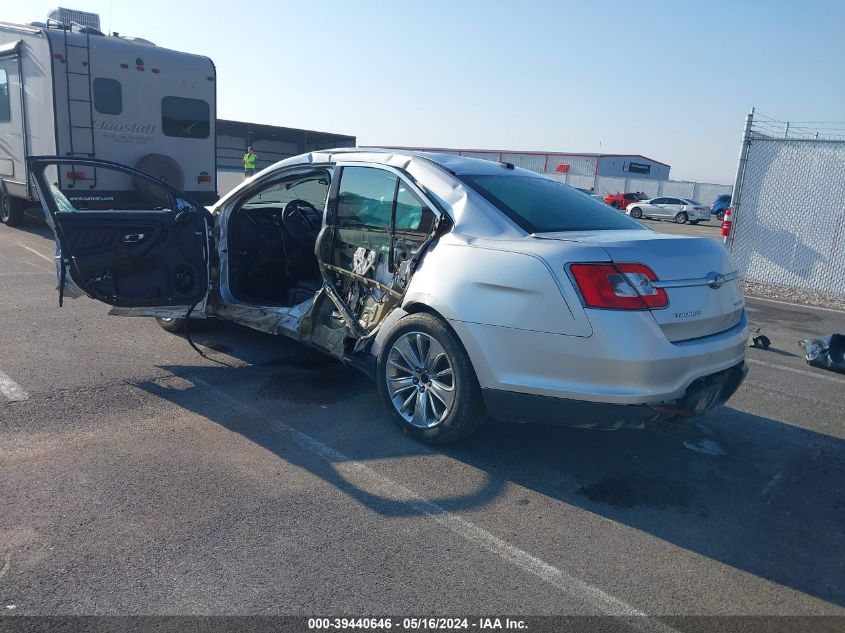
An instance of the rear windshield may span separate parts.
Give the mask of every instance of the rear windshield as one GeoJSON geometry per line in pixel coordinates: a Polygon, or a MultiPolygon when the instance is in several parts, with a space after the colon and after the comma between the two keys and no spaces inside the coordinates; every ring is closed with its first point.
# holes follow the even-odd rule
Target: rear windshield
{"type": "Polygon", "coordinates": [[[613,208],[566,185],[547,178],[526,176],[483,175],[479,176],[461,176],[462,180],[485,198],[528,233],[536,233],[565,231],[646,229],[639,223],[613,208]]]}

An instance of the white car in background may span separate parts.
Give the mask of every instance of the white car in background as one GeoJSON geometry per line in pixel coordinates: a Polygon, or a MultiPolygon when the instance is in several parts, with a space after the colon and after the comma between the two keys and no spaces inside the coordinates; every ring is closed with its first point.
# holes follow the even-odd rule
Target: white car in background
{"type": "Polygon", "coordinates": [[[696,224],[700,221],[709,222],[711,215],[709,207],[699,202],[688,199],[669,197],[660,197],[628,204],[625,213],[636,219],[644,218],[661,219],[671,219],[680,224],[696,224]]]}

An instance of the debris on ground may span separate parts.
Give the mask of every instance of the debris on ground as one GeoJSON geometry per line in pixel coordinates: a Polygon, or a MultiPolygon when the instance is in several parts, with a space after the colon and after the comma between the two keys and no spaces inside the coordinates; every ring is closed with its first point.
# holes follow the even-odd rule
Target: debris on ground
{"type": "Polygon", "coordinates": [[[805,351],[805,358],[808,364],[825,369],[842,373],[845,373],[845,335],[841,334],[833,334],[826,337],[807,339],[799,342],[799,344],[805,351]]]}
{"type": "Polygon", "coordinates": [[[760,326],[756,328],[752,328],[751,331],[758,336],[752,336],[751,339],[750,346],[760,349],[768,349],[771,343],[771,341],[766,335],[762,334],[760,326]]]}

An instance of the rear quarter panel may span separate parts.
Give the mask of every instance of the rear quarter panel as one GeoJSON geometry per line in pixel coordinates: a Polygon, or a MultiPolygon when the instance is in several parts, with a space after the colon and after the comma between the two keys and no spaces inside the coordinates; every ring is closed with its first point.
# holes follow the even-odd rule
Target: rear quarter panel
{"type": "MultiPolygon", "coordinates": [[[[516,244],[468,243],[446,238],[425,255],[411,282],[403,305],[421,303],[431,307],[449,320],[583,337],[591,336],[592,329],[575,291],[565,274],[563,264],[557,265],[539,253],[514,250],[516,244]]],[[[556,259],[560,262],[566,258],[558,246],[556,259]]],[[[537,250],[550,249],[546,244],[536,244],[537,250]]]]}

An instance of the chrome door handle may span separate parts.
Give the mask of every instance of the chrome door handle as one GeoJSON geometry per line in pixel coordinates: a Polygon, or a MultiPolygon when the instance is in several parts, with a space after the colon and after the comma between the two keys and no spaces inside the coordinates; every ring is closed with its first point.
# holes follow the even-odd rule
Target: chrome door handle
{"type": "Polygon", "coordinates": [[[134,234],[128,234],[123,237],[123,243],[137,243],[141,241],[145,238],[145,234],[141,233],[134,234]]]}

